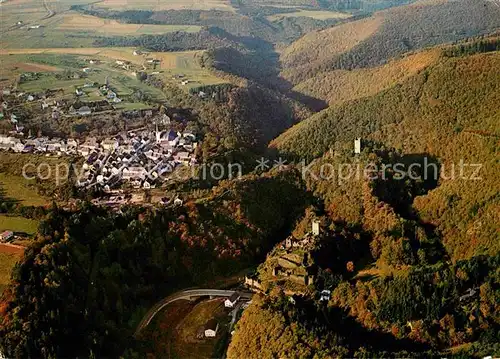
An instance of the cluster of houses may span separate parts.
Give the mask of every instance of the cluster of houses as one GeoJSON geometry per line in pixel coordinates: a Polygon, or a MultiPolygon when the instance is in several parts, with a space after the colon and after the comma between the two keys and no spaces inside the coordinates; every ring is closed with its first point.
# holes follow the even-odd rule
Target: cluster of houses
{"type": "Polygon", "coordinates": [[[244,281],[245,286],[251,290],[256,292],[260,292],[264,291],[262,284],[257,275],[252,275],[254,276],[245,276],[244,281]]]}
{"type": "Polygon", "coordinates": [[[107,85],[104,85],[99,88],[100,93],[110,102],[114,103],[118,103],[122,102],[122,98],[121,100],[116,93],[107,85]]]}
{"type": "Polygon", "coordinates": [[[0,150],[11,151],[18,153],[51,153],[57,155],[61,155],[65,154],[69,155],[73,155],[77,154],[78,142],[73,139],[61,140],[63,139],[45,137],[22,139],[14,136],[0,135],[0,150]]]}
{"type": "Polygon", "coordinates": [[[48,97],[54,92],[49,91],[41,93],[28,93],[15,91],[7,88],[2,90],[2,101],[0,111],[0,121],[6,118],[10,118],[10,122],[15,126],[17,133],[22,133],[24,128],[20,124],[21,116],[19,110],[21,104],[40,103],[41,111],[52,111],[52,119],[59,119],[62,112],[63,103],[62,101],[50,100],[48,97]]]}
{"type": "MultiPolygon", "coordinates": [[[[100,110],[108,110],[114,108],[107,106],[108,103],[112,105],[121,103],[123,101],[113,89],[107,84],[108,80],[106,80],[106,84],[101,85],[100,87],[98,83],[85,83],[81,88],[76,88],[75,92],[77,97],[81,97],[86,95],[86,89],[93,88],[98,88],[99,94],[105,99],[102,101],[95,101],[91,104],[95,107],[101,102],[104,102],[104,107],[100,110]]],[[[88,106],[83,106],[83,111],[80,107],[77,111],[76,109],[76,114],[83,116],[89,115],[92,113],[92,109],[88,106]]]]}
{"type": "Polygon", "coordinates": [[[1,233],[0,234],[0,243],[3,243],[11,241],[14,237],[14,233],[11,231],[5,231],[1,233]]]}
{"type": "MultiPolygon", "coordinates": [[[[161,60],[152,57],[148,57],[149,53],[148,52],[144,52],[140,50],[134,50],[133,53],[134,56],[143,56],[144,58],[144,62],[141,69],[145,70],[149,68],[154,68],[161,63],[161,60]]],[[[115,60],[115,65],[125,70],[131,70],[134,66],[131,61],[125,60],[115,60]]]]}
{"type": "Polygon", "coordinates": [[[88,137],[81,143],[74,139],[65,139],[43,137],[31,138],[26,139],[8,135],[0,135],[0,150],[22,153],[52,154],[57,156],[66,155],[78,155],[85,158],[81,176],[77,181],[77,186],[90,188],[95,186],[102,187],[105,191],[123,184],[128,184],[135,189],[142,188],[147,189],[154,188],[163,181],[177,167],[181,165],[190,166],[196,164],[195,153],[198,144],[195,134],[189,131],[179,132],[172,130],[158,131],[157,128],[154,132],[146,130],[138,132],[131,131],[101,140],[94,137],[88,137]]]}
{"type": "Polygon", "coordinates": [[[86,158],[81,175],[77,182],[77,186],[89,188],[98,186],[108,191],[123,184],[127,184],[136,189],[151,189],[162,183],[175,168],[181,165],[190,166],[196,163],[194,152],[198,145],[196,137],[192,132],[186,131],[182,133],[172,130],[161,131],[157,129],[153,132],[146,130],[139,132],[132,131],[99,141],[91,137],[78,146],[78,153],[86,158]]]}
{"type": "MultiPolygon", "coordinates": [[[[38,93],[29,93],[21,92],[9,89],[2,89],[2,102],[0,112],[0,120],[4,119],[10,113],[10,121],[19,128],[20,115],[19,108],[24,104],[37,104],[42,112],[49,113],[53,120],[58,120],[64,115],[78,115],[82,116],[89,115],[93,112],[90,107],[86,105],[80,106],[80,108],[75,109],[68,100],[56,99],[49,98],[53,95],[62,90],[49,90],[38,93]]],[[[81,87],[75,90],[77,97],[85,95],[81,87]]],[[[83,85],[83,88],[97,86],[91,83],[83,85]]],[[[106,104],[111,109],[113,108],[106,100],[106,104]]],[[[118,101],[109,100],[109,103],[115,103],[118,101]]],[[[19,134],[23,131],[16,129],[19,134]]],[[[26,73],[26,75],[31,73],[26,73]]]]}

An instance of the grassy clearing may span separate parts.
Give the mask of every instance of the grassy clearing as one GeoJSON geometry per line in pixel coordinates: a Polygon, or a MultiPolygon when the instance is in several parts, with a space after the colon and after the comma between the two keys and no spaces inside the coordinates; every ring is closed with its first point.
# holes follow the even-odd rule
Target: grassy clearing
{"type": "Polygon", "coordinates": [[[9,230],[14,232],[18,232],[25,233],[29,235],[32,235],[36,233],[38,229],[39,222],[34,220],[27,219],[22,217],[8,216],[4,215],[0,215],[0,232],[9,230]]]}
{"type": "Polygon", "coordinates": [[[43,206],[48,204],[48,199],[41,196],[32,188],[28,187],[30,181],[18,176],[10,175],[4,173],[0,173],[0,190],[2,191],[2,195],[7,198],[19,201],[19,203],[25,206],[43,206]]]}
{"type": "Polygon", "coordinates": [[[174,337],[175,329],[185,316],[187,316],[194,306],[192,302],[182,300],[173,303],[169,305],[156,315],[151,324],[140,333],[140,339],[142,344],[147,347],[146,351],[150,356],[154,357],[170,359],[176,359],[179,357],[173,352],[174,337]]]}
{"type": "MultiPolygon", "coordinates": [[[[217,77],[205,69],[201,68],[197,59],[202,53],[202,51],[185,51],[187,52],[164,53],[157,53],[162,60],[161,71],[160,77],[167,81],[172,81],[172,77],[183,74],[184,78],[190,81],[188,85],[181,87],[186,90],[203,85],[212,85],[226,83],[228,81],[217,77]]],[[[181,80],[176,82],[180,85],[181,80]]]]}
{"type": "Polygon", "coordinates": [[[19,260],[21,256],[19,254],[3,253],[0,250],[0,295],[9,282],[12,269],[19,260]]]}
{"type": "Polygon", "coordinates": [[[175,350],[180,357],[199,358],[210,358],[214,357],[215,349],[218,341],[222,339],[225,334],[227,329],[226,325],[230,320],[224,306],[223,300],[219,299],[198,303],[177,327],[178,329],[175,339],[175,350]],[[196,333],[202,327],[212,318],[218,319],[219,327],[216,338],[212,338],[196,339],[196,333]]]}
{"type": "MultiPolygon", "coordinates": [[[[6,152],[0,152],[0,172],[19,179],[20,183],[28,189],[25,190],[31,189],[40,193],[42,198],[50,198],[57,186],[65,183],[67,177],[65,168],[68,168],[71,160],[66,157],[47,157],[42,155],[10,153],[6,152]],[[27,178],[34,178],[32,179],[24,179],[23,168],[25,168],[25,174],[27,178]],[[37,178],[47,178],[42,181],[36,181],[37,178]]],[[[35,197],[32,191],[30,196],[20,194],[21,199],[29,198],[32,202],[35,198],[38,202],[40,197],[35,197]]]]}
{"type": "Polygon", "coordinates": [[[352,14],[333,11],[324,11],[302,10],[302,9],[295,12],[277,14],[270,16],[266,18],[271,21],[276,21],[288,17],[308,17],[319,20],[338,19],[346,19],[352,17],[352,14]]]}
{"type": "Polygon", "coordinates": [[[199,303],[193,309],[178,326],[180,338],[185,342],[199,342],[196,339],[196,334],[199,328],[204,326],[210,319],[219,317],[224,315],[224,305],[223,300],[217,299],[199,303]]]}
{"type": "MultiPolygon", "coordinates": [[[[51,17],[40,0],[11,0],[1,4],[0,19],[0,28],[3,35],[0,41],[0,48],[29,48],[52,47],[90,47],[98,36],[138,36],[144,34],[158,34],[177,31],[196,32],[202,28],[196,26],[172,25],[145,25],[120,23],[116,21],[81,14],[70,10],[71,5],[83,5],[91,3],[91,1],[73,0],[46,0],[53,15],[51,17]],[[40,28],[30,28],[39,24],[40,28]]],[[[130,9],[149,8],[147,1],[144,7],[141,1],[128,2],[130,9]]],[[[128,7],[119,6],[118,10],[123,10],[128,7]]],[[[174,2],[173,7],[180,5],[174,2]]]]}
{"type": "Polygon", "coordinates": [[[151,325],[142,332],[140,336],[141,341],[146,349],[148,356],[170,359],[187,358],[204,358],[208,359],[214,357],[216,348],[222,345],[222,341],[227,334],[226,328],[230,320],[224,307],[223,300],[219,299],[215,300],[204,301],[196,304],[188,301],[178,301],[169,305],[156,316],[151,325]],[[217,318],[219,322],[219,329],[216,338],[209,338],[197,339],[196,336],[198,329],[206,324],[211,318],[217,318]]]}

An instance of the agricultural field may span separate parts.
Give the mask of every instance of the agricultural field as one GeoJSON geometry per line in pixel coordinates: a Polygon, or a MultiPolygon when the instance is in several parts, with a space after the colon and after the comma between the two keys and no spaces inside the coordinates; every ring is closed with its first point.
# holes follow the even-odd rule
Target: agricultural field
{"type": "Polygon", "coordinates": [[[166,81],[171,81],[172,77],[178,76],[182,76],[190,82],[182,87],[187,90],[203,85],[211,85],[227,83],[227,81],[216,76],[206,69],[201,68],[197,59],[202,53],[202,51],[187,51],[185,52],[161,53],[154,53],[155,55],[162,59],[161,70],[160,76],[166,81]]]}
{"type": "Polygon", "coordinates": [[[170,32],[180,31],[189,32],[197,32],[202,28],[198,26],[182,25],[150,25],[121,23],[115,20],[105,19],[93,16],[70,12],[69,14],[64,14],[57,18],[57,23],[53,22],[55,30],[67,33],[73,33],[78,34],[87,33],[91,35],[107,36],[122,35],[160,34],[170,32]]]}
{"type": "MultiPolygon", "coordinates": [[[[197,32],[202,28],[198,26],[182,25],[146,25],[121,23],[117,21],[86,15],[70,10],[71,5],[85,5],[90,1],[48,0],[46,9],[39,0],[12,0],[0,4],[0,29],[3,35],[0,41],[0,48],[30,48],[53,47],[90,47],[99,36],[138,36],[146,34],[159,34],[178,31],[197,32]]],[[[142,8],[142,2],[133,2],[132,8],[138,9],[142,8]]]]}
{"type": "MultiPolygon", "coordinates": [[[[92,81],[102,84],[107,76],[112,87],[118,90],[118,96],[130,96],[135,90],[139,89],[154,100],[161,101],[165,99],[163,93],[158,89],[151,87],[136,80],[133,70],[128,71],[115,65],[116,60],[130,61],[132,66],[142,67],[145,61],[145,56],[133,56],[134,48],[50,48],[48,49],[18,49],[0,50],[0,80],[6,81],[29,69],[45,72],[41,79],[24,83],[20,87],[26,92],[35,92],[47,89],[62,89],[66,95],[74,94],[76,87],[92,81]],[[58,80],[56,74],[66,69],[81,71],[83,67],[88,67],[92,70],[85,79],[58,80]],[[96,59],[102,62],[97,65],[88,64],[88,59],[96,59]]],[[[197,57],[201,55],[202,51],[188,51],[184,52],[148,52],[147,57],[159,60],[160,64],[153,69],[149,69],[145,72],[153,73],[165,82],[172,81],[172,76],[181,75],[190,82],[182,87],[187,90],[202,85],[212,85],[226,82],[200,67],[197,57]]],[[[102,99],[95,94],[98,89],[94,89],[86,101],[102,99]]],[[[124,103],[119,105],[128,106],[124,103]]]]}
{"type": "Polygon", "coordinates": [[[23,206],[43,206],[49,203],[48,199],[38,194],[35,189],[29,187],[30,181],[20,176],[11,175],[4,173],[0,173],[0,197],[1,197],[16,201],[23,206]]]}
{"type": "Polygon", "coordinates": [[[102,8],[106,8],[114,10],[129,10],[134,9],[158,11],[163,10],[180,10],[184,9],[193,10],[211,10],[234,11],[234,9],[231,4],[231,0],[140,0],[142,1],[134,0],[104,0],[95,5],[102,8]]]}
{"type": "Polygon", "coordinates": [[[56,47],[91,47],[96,39],[103,36],[129,36],[152,35],[178,31],[191,32],[198,32],[202,27],[189,25],[156,25],[130,24],[120,23],[114,20],[104,19],[87,15],[83,15],[75,12],[71,12],[66,14],[58,15],[46,20],[40,21],[42,27],[35,29],[18,28],[10,30],[2,37],[0,44],[0,48],[25,48],[56,47]]]}
{"type": "MultiPolygon", "coordinates": [[[[88,0],[47,0],[45,7],[40,0],[8,0],[0,4],[0,19],[2,36],[0,40],[0,85],[8,85],[8,80],[25,72],[56,72],[68,69],[81,69],[85,65],[80,62],[75,66],[68,62],[68,56],[64,59],[62,55],[72,55],[81,60],[85,56],[91,56],[104,61],[126,60],[138,66],[143,66],[145,59],[141,56],[133,56],[133,48],[94,48],[93,44],[97,38],[105,36],[137,36],[149,34],[159,34],[178,31],[199,32],[202,27],[189,25],[158,25],[121,23],[117,21],[84,14],[71,10],[71,5],[86,5],[93,2],[88,0]],[[54,56],[49,60],[41,58],[49,54],[54,56]],[[35,60],[32,55],[41,55],[35,60]],[[61,55],[58,61],[55,55],[61,55]]],[[[208,71],[200,67],[196,58],[198,52],[150,53],[151,57],[162,61],[154,70],[163,81],[171,81],[174,75],[184,74],[190,81],[183,89],[226,82],[214,76],[208,71]]],[[[229,0],[200,0],[124,1],[104,0],[93,6],[108,7],[119,10],[130,8],[139,9],[213,9],[233,11],[229,0]]],[[[147,92],[155,100],[164,100],[157,89],[152,89],[135,81],[134,71],[125,71],[103,64],[88,78],[101,84],[106,76],[110,78],[112,85],[123,88],[122,96],[128,96],[131,92],[126,89],[137,88],[147,92]]],[[[55,86],[64,90],[66,94],[75,91],[75,86],[82,85],[81,81],[58,83],[53,76],[44,76],[44,80],[23,85],[23,89],[27,91],[49,88],[55,86]]],[[[92,101],[100,99],[93,92],[88,98],[92,101]]],[[[134,108],[131,104],[123,103],[117,107],[134,108]]],[[[144,104],[137,104],[138,108],[145,108],[144,104]]]]}
{"type": "Polygon", "coordinates": [[[62,70],[54,66],[44,65],[42,64],[29,62],[28,58],[21,58],[21,56],[10,56],[4,55],[0,57],[0,86],[7,86],[13,79],[26,72],[41,72],[48,73],[58,71],[62,70]]]}
{"type": "Polygon", "coordinates": [[[90,1],[73,0],[69,1],[65,0],[47,0],[44,2],[37,0],[8,0],[0,4],[0,28],[2,35],[0,42],[0,47],[28,47],[51,46],[65,46],[60,41],[66,37],[66,33],[60,32],[55,33],[49,25],[53,22],[58,20],[59,14],[69,11],[71,4],[86,4],[90,1]],[[40,25],[40,28],[32,28],[40,25]]]}
{"type": "Polygon", "coordinates": [[[308,17],[319,20],[340,19],[346,19],[352,17],[352,15],[348,13],[345,13],[333,11],[325,11],[305,10],[301,9],[294,12],[275,14],[266,18],[270,21],[274,21],[279,20],[286,17],[308,17]]]}
{"type": "MultiPolygon", "coordinates": [[[[139,109],[147,108],[149,106],[131,96],[139,92],[152,101],[163,101],[165,97],[161,90],[147,85],[137,80],[134,70],[126,70],[116,65],[114,57],[124,60],[126,51],[132,53],[133,49],[121,50],[108,50],[103,54],[91,49],[76,49],[77,51],[73,49],[53,49],[55,50],[38,51],[20,50],[15,54],[5,55],[5,51],[0,57],[1,63],[15,71],[10,74],[11,77],[22,73],[21,69],[26,68],[26,64],[41,64],[45,66],[49,66],[52,71],[40,73],[36,79],[24,81],[18,85],[19,90],[29,93],[38,93],[48,89],[60,91],[60,98],[76,97],[75,90],[89,83],[105,84],[107,78],[110,85],[124,102],[116,104],[116,108],[139,109]],[[88,61],[92,54],[96,55],[90,58],[99,60],[100,64],[90,65],[88,61]],[[73,74],[69,78],[60,75],[69,71],[73,74]],[[82,69],[88,67],[92,69],[85,75],[82,69]],[[76,73],[80,78],[74,78],[76,73]]],[[[105,99],[96,86],[84,89],[85,94],[80,99],[84,102],[98,101],[105,99]]],[[[9,80],[7,71],[1,71],[2,77],[5,81],[9,80]]]]}
{"type": "Polygon", "coordinates": [[[37,231],[39,223],[38,221],[27,219],[22,217],[14,216],[0,215],[0,232],[8,230],[15,232],[24,233],[28,235],[34,235],[37,231]]]}

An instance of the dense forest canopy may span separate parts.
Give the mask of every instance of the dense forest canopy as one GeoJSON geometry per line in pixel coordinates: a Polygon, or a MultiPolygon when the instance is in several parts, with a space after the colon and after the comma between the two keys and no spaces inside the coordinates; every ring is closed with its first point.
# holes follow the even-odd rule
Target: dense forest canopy
{"type": "MultiPolygon", "coordinates": [[[[71,10],[129,24],[202,25],[198,33],[176,32],[157,35],[101,37],[96,40],[95,47],[131,47],[153,51],[201,50],[194,56],[200,68],[226,82],[183,89],[174,81],[141,71],[136,77],[145,85],[153,86],[165,95],[165,103],[153,103],[160,115],[169,114],[173,128],[194,130],[202,140],[196,151],[199,160],[208,164],[242,162],[242,177],[217,180],[196,175],[183,182],[171,182],[160,189],[170,194],[179,192],[187,197],[182,205],[124,206],[117,211],[84,203],[60,205],[75,197],[90,198],[94,193],[78,193],[69,181],[56,189],[37,181],[32,187],[60,202],[47,207],[29,207],[2,200],[0,212],[41,220],[38,232],[12,273],[11,282],[0,299],[0,354],[15,358],[114,357],[144,357],[141,345],[132,335],[143,314],[159,299],[188,287],[203,287],[217,278],[225,279],[243,270],[252,270],[258,293],[237,324],[227,352],[227,358],[431,357],[500,355],[500,241],[498,144],[500,137],[500,56],[499,49],[500,5],[488,0],[231,0],[232,11],[210,10],[112,10],[97,3],[73,6],[71,10]],[[280,15],[312,11],[343,11],[339,19],[280,15]],[[374,167],[371,177],[341,171],[374,167]],[[395,163],[407,169],[407,177],[398,178],[395,163]],[[361,141],[360,153],[354,153],[355,138],[361,141]],[[435,169],[432,176],[423,178],[429,168],[435,169]]],[[[116,115],[105,121],[88,117],[75,126],[71,119],[51,119],[39,126],[59,135],[108,135],[122,129],[127,120],[116,115]]],[[[59,163],[42,155],[21,158],[11,152],[1,154],[0,171],[19,176],[26,161],[59,163]]],[[[141,119],[132,125],[152,127],[152,120],[141,119]]]]}
{"type": "Polygon", "coordinates": [[[417,0],[380,0],[376,1],[368,0],[270,0],[232,0],[233,5],[239,8],[246,7],[270,6],[283,7],[301,7],[323,9],[342,11],[375,11],[390,7],[403,5],[411,3],[417,0]]]}
{"type": "Polygon", "coordinates": [[[309,33],[291,45],[283,52],[282,59],[284,70],[283,75],[295,84],[299,83],[323,72],[335,69],[350,69],[370,67],[384,64],[390,59],[408,52],[443,43],[451,42],[479,35],[491,33],[500,27],[500,8],[492,2],[484,0],[465,0],[461,1],[426,2],[402,7],[397,7],[386,11],[375,13],[372,17],[334,27],[321,31],[309,33]]]}
{"type": "Polygon", "coordinates": [[[458,345],[473,339],[478,342],[461,353],[459,348],[456,354],[482,356],[498,352],[498,333],[500,322],[498,315],[498,289],[499,281],[498,272],[499,256],[492,258],[480,257],[458,263],[452,266],[427,267],[402,275],[353,284],[343,280],[336,288],[329,303],[319,303],[306,297],[288,296],[277,290],[264,297],[258,297],[244,313],[228,350],[228,358],[248,357],[252,358],[295,357],[305,358],[326,357],[400,357],[423,358],[439,356],[439,348],[458,345]],[[477,295],[466,302],[460,300],[461,294],[474,287],[477,295]]]}
{"type": "Polygon", "coordinates": [[[295,17],[287,17],[274,21],[269,20],[268,16],[277,13],[286,13],[288,9],[256,8],[244,9],[242,14],[234,12],[211,10],[176,10],[160,11],[134,10],[118,11],[98,8],[78,6],[72,8],[83,13],[104,18],[114,19],[126,23],[177,25],[194,25],[206,27],[217,27],[235,36],[246,37],[255,41],[275,43],[288,43],[313,30],[325,28],[336,24],[341,20],[336,18],[318,19],[303,16],[295,17]]]}
{"type": "MultiPolygon", "coordinates": [[[[282,152],[303,158],[321,157],[331,149],[335,150],[334,144],[340,141],[349,144],[357,137],[382,143],[402,151],[407,154],[418,154],[422,157],[436,157],[449,179],[440,178],[438,188],[427,195],[416,198],[414,206],[422,219],[437,226],[442,235],[443,241],[452,258],[457,259],[482,254],[495,254],[500,250],[498,236],[494,229],[495,213],[498,208],[498,169],[495,164],[499,117],[496,104],[499,100],[500,77],[496,76],[500,58],[497,52],[461,57],[445,57],[421,73],[410,78],[401,84],[372,96],[334,106],[312,117],[289,130],[275,140],[272,144],[282,152]],[[481,182],[459,178],[459,161],[471,164],[481,164],[481,182]],[[457,168],[454,179],[450,179],[453,162],[457,168]],[[478,221],[484,223],[480,230],[477,226],[478,221]]],[[[344,211],[355,204],[348,200],[347,206],[339,208],[344,211]]]]}

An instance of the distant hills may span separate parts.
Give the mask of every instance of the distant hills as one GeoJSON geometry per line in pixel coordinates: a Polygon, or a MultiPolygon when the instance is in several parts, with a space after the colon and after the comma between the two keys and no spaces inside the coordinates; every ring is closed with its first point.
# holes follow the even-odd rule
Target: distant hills
{"type": "Polygon", "coordinates": [[[233,5],[237,7],[248,6],[258,6],[290,8],[297,7],[307,7],[331,10],[344,11],[373,11],[394,6],[402,5],[414,2],[415,0],[379,0],[375,1],[369,0],[270,0],[232,0],[233,5]]]}
{"type": "MultiPolygon", "coordinates": [[[[295,126],[274,140],[271,146],[291,156],[310,159],[322,156],[330,150],[335,150],[340,143],[349,145],[357,136],[396,149],[407,155],[414,154],[437,158],[439,163],[450,171],[453,162],[457,167],[461,161],[471,164],[482,164],[481,181],[459,180],[439,180],[439,187],[425,196],[415,198],[414,208],[425,221],[436,225],[451,256],[456,259],[487,253],[493,254],[500,250],[498,238],[492,223],[498,223],[498,193],[500,189],[496,179],[500,174],[496,165],[500,117],[498,111],[500,80],[498,73],[500,66],[500,55],[497,51],[456,57],[440,56],[426,67],[405,80],[371,96],[370,80],[376,78],[380,72],[388,74],[397,70],[383,67],[365,75],[369,82],[358,88],[366,88],[365,97],[355,99],[356,91],[351,94],[353,99],[330,107],[295,126]]],[[[356,83],[339,85],[338,90],[356,88],[356,83]]],[[[425,56],[430,60],[433,50],[415,56],[425,56]]],[[[361,75],[355,73],[344,77],[357,79],[361,75]]],[[[391,63],[398,68],[405,59],[391,63]]],[[[347,206],[338,210],[348,212],[353,202],[347,206]]],[[[337,199],[327,198],[328,204],[337,199]]]]}
{"type": "Polygon", "coordinates": [[[343,102],[373,95],[383,90],[402,82],[433,64],[439,59],[441,53],[441,49],[430,49],[432,50],[410,54],[394,60],[390,60],[387,64],[375,67],[350,70],[334,70],[319,74],[297,85],[294,90],[300,93],[326,101],[331,105],[339,104],[343,102]]]}
{"type": "Polygon", "coordinates": [[[410,51],[479,35],[491,33],[500,27],[500,6],[493,2],[484,0],[473,0],[451,1],[433,0],[435,1],[421,1],[411,5],[389,9],[375,14],[371,17],[320,31],[309,33],[284,50],[281,57],[284,77],[296,85],[319,74],[336,69],[351,69],[377,66],[385,63],[390,59],[410,51]]]}
{"type": "Polygon", "coordinates": [[[292,233],[300,242],[313,219],[322,225],[312,248],[292,247],[283,242],[275,246],[254,274],[265,294],[256,295],[241,319],[228,349],[228,358],[253,357],[401,357],[424,358],[440,355],[463,357],[483,357],[500,353],[498,338],[500,319],[498,315],[500,240],[497,228],[500,221],[500,170],[498,166],[500,79],[500,37],[496,34],[430,48],[431,43],[452,42],[471,35],[495,32],[500,18],[494,3],[463,1],[423,1],[414,5],[377,14],[373,17],[307,35],[283,51],[284,75],[294,83],[296,92],[327,101],[330,107],[291,128],[270,143],[271,148],[297,165],[304,159],[302,170],[307,189],[318,199],[314,206],[308,208],[292,233]],[[421,166],[409,177],[397,178],[393,167],[396,163],[421,166]],[[404,30],[401,20],[406,17],[408,24],[419,24],[424,13],[431,16],[419,26],[404,30]],[[313,284],[298,283],[299,271],[315,279],[313,284]],[[366,178],[360,170],[376,165],[375,178],[366,178]],[[355,138],[362,138],[362,153],[354,154],[355,138]],[[408,35],[403,43],[396,30],[397,26],[408,35]],[[441,174],[437,178],[432,173],[433,167],[441,174]],[[358,172],[345,173],[358,167],[358,172]],[[403,48],[401,43],[414,45],[403,48]]]}

